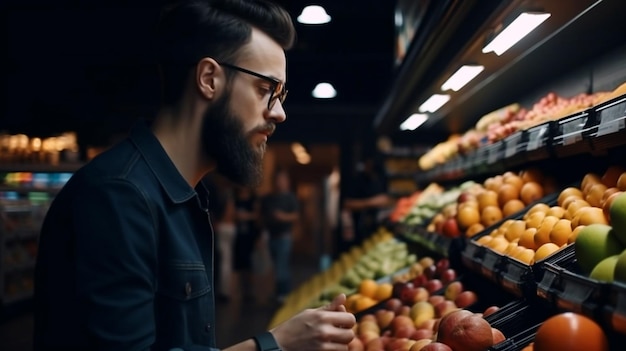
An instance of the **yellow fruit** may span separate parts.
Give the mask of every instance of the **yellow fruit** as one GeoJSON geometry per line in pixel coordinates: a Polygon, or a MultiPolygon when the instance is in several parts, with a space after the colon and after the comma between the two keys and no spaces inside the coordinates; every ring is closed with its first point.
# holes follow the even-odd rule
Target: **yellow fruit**
{"type": "Polygon", "coordinates": [[[393,285],[390,283],[382,283],[380,284],[379,284],[374,297],[375,300],[380,301],[385,300],[392,297],[393,285]]]}
{"type": "Polygon", "coordinates": [[[486,227],[490,226],[494,224],[502,219],[502,212],[499,207],[495,206],[488,206],[484,208],[483,209],[481,215],[481,223],[486,227]]]}
{"type": "Polygon", "coordinates": [[[528,182],[523,185],[520,191],[520,199],[527,205],[528,205],[541,198],[544,196],[544,192],[543,187],[539,184],[535,182],[528,182]]]}
{"type": "Polygon", "coordinates": [[[509,241],[505,238],[501,236],[497,237],[494,237],[488,244],[489,247],[493,250],[500,253],[504,253],[507,248],[509,244],[509,241]]]}
{"type": "Polygon", "coordinates": [[[539,228],[539,227],[546,216],[547,215],[543,212],[535,212],[526,219],[526,227],[529,228],[539,228]]]}
{"type": "Polygon", "coordinates": [[[360,283],[358,288],[358,292],[362,295],[371,298],[375,298],[376,292],[378,288],[378,284],[375,280],[371,279],[363,279],[360,283]]]}
{"type": "Polygon", "coordinates": [[[544,203],[537,203],[530,208],[525,215],[523,219],[527,219],[529,217],[533,214],[539,212],[546,214],[550,211],[550,206],[544,203]]]}
{"type": "Polygon", "coordinates": [[[488,235],[486,235],[481,237],[476,240],[476,243],[484,246],[488,246],[488,243],[495,237],[488,235]]]}
{"type": "Polygon", "coordinates": [[[602,208],[594,207],[589,207],[584,209],[578,210],[580,211],[578,221],[575,225],[573,220],[572,222],[575,227],[581,225],[587,225],[599,223],[600,224],[609,224],[607,219],[602,208]]]}
{"type": "Polygon", "coordinates": [[[554,226],[551,231],[549,237],[550,241],[554,243],[559,246],[561,246],[568,243],[568,240],[572,233],[571,221],[566,219],[560,219],[554,226]]]}
{"type": "Polygon", "coordinates": [[[471,206],[466,206],[459,209],[457,215],[457,221],[459,225],[462,229],[468,228],[475,224],[480,222],[481,217],[478,208],[471,206]]]}
{"type": "Polygon", "coordinates": [[[474,236],[484,230],[486,228],[480,223],[475,223],[468,228],[465,235],[466,235],[466,237],[470,238],[474,236]]]}
{"type": "Polygon", "coordinates": [[[526,264],[531,265],[536,261],[534,259],[535,255],[535,251],[531,249],[526,248],[514,257],[515,258],[526,264]]]}
{"type": "Polygon", "coordinates": [[[540,225],[534,237],[535,245],[538,248],[543,245],[550,242],[550,234],[555,224],[560,220],[556,217],[552,216],[546,216],[540,225]]]}
{"type": "Polygon", "coordinates": [[[525,205],[521,200],[517,199],[512,199],[505,203],[502,209],[503,215],[504,217],[508,217],[521,211],[524,209],[525,205]]]}
{"type": "Polygon", "coordinates": [[[516,185],[512,184],[504,183],[498,191],[498,203],[500,207],[504,207],[505,204],[511,200],[519,199],[520,193],[520,188],[516,187],[516,185]]]}
{"type": "Polygon", "coordinates": [[[514,220],[513,223],[508,226],[504,235],[507,240],[512,241],[517,239],[519,240],[526,229],[526,222],[522,220],[514,220]]]}
{"type": "Polygon", "coordinates": [[[525,230],[525,231],[521,236],[517,244],[526,248],[534,250],[536,248],[534,240],[534,237],[538,229],[534,228],[529,228],[525,230]]]}
{"type": "Polygon", "coordinates": [[[498,207],[498,194],[496,191],[492,190],[485,190],[477,195],[477,199],[481,210],[487,207],[492,206],[498,207]]]}
{"type": "Polygon", "coordinates": [[[546,243],[541,246],[536,250],[534,258],[534,261],[537,262],[543,259],[557,251],[560,250],[560,246],[557,245],[553,243],[546,243]]]}
{"type": "Polygon", "coordinates": [[[567,187],[560,192],[558,197],[557,200],[557,204],[565,208],[568,207],[564,205],[564,200],[568,198],[569,197],[574,196],[572,197],[583,199],[584,196],[581,190],[575,187],[567,187]]]}
{"type": "Polygon", "coordinates": [[[560,206],[555,206],[551,207],[547,214],[548,216],[552,216],[562,219],[565,213],[566,212],[564,208],[560,206]]]}

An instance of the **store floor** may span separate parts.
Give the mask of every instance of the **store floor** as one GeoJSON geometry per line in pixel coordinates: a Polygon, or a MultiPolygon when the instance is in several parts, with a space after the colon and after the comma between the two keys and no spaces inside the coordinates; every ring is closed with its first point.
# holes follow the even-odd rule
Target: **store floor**
{"type": "MultiPolygon", "coordinates": [[[[252,297],[245,298],[234,296],[229,302],[217,302],[217,316],[218,322],[216,332],[218,348],[223,348],[245,339],[261,331],[266,330],[272,318],[280,305],[273,299],[270,289],[272,284],[267,284],[267,279],[271,279],[271,272],[267,275],[258,277],[259,282],[250,292],[252,297]]],[[[32,337],[33,321],[32,314],[27,308],[25,311],[5,321],[0,324],[0,351],[25,351],[32,350],[32,337]]],[[[319,265],[318,259],[309,255],[294,254],[292,269],[292,275],[294,288],[301,284],[317,272],[319,265]]]]}

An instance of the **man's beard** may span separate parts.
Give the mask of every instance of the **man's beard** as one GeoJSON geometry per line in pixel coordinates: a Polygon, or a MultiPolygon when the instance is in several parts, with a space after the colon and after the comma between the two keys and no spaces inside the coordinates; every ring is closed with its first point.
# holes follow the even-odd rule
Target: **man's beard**
{"type": "Polygon", "coordinates": [[[218,172],[236,184],[253,187],[260,185],[263,177],[263,160],[265,145],[258,147],[251,145],[241,120],[231,112],[228,106],[231,94],[228,92],[206,111],[203,117],[202,131],[202,146],[204,154],[216,162],[218,172]]]}

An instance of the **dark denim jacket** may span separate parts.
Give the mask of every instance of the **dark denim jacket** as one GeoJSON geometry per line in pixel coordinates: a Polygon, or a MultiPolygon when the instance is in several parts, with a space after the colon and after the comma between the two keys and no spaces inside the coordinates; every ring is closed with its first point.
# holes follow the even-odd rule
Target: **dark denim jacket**
{"type": "Polygon", "coordinates": [[[208,215],[208,193],[202,185],[193,190],[180,174],[150,130],[143,124],[133,129],[129,138],[96,158],[77,172],[53,201],[42,227],[35,276],[35,350],[168,350],[176,348],[186,350],[209,350],[215,347],[214,325],[215,321],[213,279],[213,234],[208,215]]]}

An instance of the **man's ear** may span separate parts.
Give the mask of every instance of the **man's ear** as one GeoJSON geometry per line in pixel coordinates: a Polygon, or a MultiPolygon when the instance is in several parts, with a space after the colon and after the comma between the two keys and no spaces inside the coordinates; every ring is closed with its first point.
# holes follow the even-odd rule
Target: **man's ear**
{"type": "Polygon", "coordinates": [[[220,65],[214,59],[207,57],[199,61],[196,67],[195,80],[196,86],[200,94],[207,99],[212,100],[218,95],[219,95],[225,85],[225,75],[220,65]]]}

